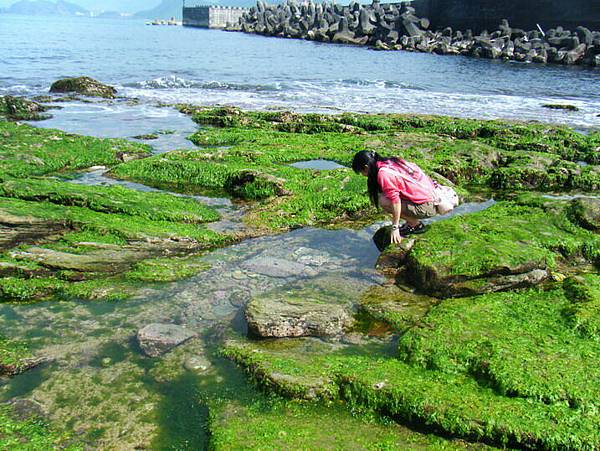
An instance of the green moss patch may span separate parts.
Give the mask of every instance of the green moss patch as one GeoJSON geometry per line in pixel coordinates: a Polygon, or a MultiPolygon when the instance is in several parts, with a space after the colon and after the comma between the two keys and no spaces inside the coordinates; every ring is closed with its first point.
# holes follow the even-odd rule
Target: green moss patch
{"type": "Polygon", "coordinates": [[[584,336],[593,338],[600,339],[600,276],[596,274],[586,274],[565,280],[564,285],[564,290],[571,303],[563,310],[569,322],[575,330],[580,331],[584,336]]]}
{"type": "Polygon", "coordinates": [[[43,175],[62,171],[82,169],[97,165],[104,165],[111,166],[122,162],[125,157],[136,158],[147,156],[150,150],[147,146],[130,142],[120,139],[101,139],[70,134],[57,130],[36,128],[23,124],[16,124],[8,122],[0,122],[0,136],[2,140],[0,147],[0,175],[14,177],[27,177],[37,175],[43,175]]]}
{"type": "Polygon", "coordinates": [[[499,203],[484,211],[434,223],[427,232],[419,238],[408,257],[408,267],[412,278],[419,289],[444,295],[467,294],[505,289],[520,283],[518,279],[512,280],[512,276],[555,267],[561,258],[585,257],[592,261],[597,258],[600,242],[597,236],[572,224],[565,216],[555,215],[536,207],[515,205],[510,203],[499,203]]]}
{"type": "Polygon", "coordinates": [[[83,449],[83,446],[74,444],[69,435],[59,432],[53,428],[45,421],[39,418],[21,419],[17,419],[9,406],[5,405],[0,405],[0,449],[4,449],[37,450],[41,449],[50,450],[66,450],[73,451],[83,449]]]}
{"type": "MultiPolygon", "coordinates": [[[[332,387],[326,392],[345,400],[349,405],[374,409],[391,415],[401,422],[410,422],[440,433],[506,446],[573,449],[593,449],[600,444],[597,409],[576,409],[560,402],[548,404],[531,399],[503,396],[493,389],[481,385],[469,375],[430,370],[416,367],[372,349],[356,353],[344,348],[338,351],[308,353],[299,339],[296,346],[287,345],[284,350],[266,347],[261,343],[229,343],[224,353],[243,366],[261,382],[265,381],[268,387],[279,389],[278,379],[294,386],[298,394],[305,396],[304,385],[301,381],[319,374],[332,387]]],[[[283,385],[282,393],[290,395],[295,391],[283,385]]]]}
{"type": "Polygon", "coordinates": [[[95,211],[107,213],[119,213],[146,218],[150,220],[160,220],[176,222],[198,223],[215,221],[219,219],[218,213],[213,209],[195,200],[161,193],[152,193],[142,192],[117,186],[108,187],[96,186],[87,186],[46,179],[34,179],[30,178],[10,180],[0,184],[0,196],[35,201],[43,201],[61,205],[85,207],[95,211]]]}
{"type": "Polygon", "coordinates": [[[126,279],[150,282],[170,282],[190,277],[200,272],[210,269],[210,264],[203,262],[192,256],[184,258],[165,258],[147,259],[136,264],[133,269],[125,274],[126,279]]]}
{"type": "Polygon", "coordinates": [[[600,357],[600,343],[579,336],[563,319],[561,312],[570,304],[560,288],[547,292],[535,290],[518,293],[500,293],[442,302],[401,338],[399,345],[402,359],[421,367],[450,372],[465,372],[485,381],[501,395],[530,398],[551,404],[563,402],[585,411],[597,409],[597,404],[600,394],[600,372],[596,363],[600,357]]]}
{"type": "MultiPolygon", "coordinates": [[[[0,299],[12,301],[25,301],[46,299],[56,295],[68,297],[98,299],[120,299],[131,295],[137,288],[140,281],[159,281],[174,280],[191,274],[192,269],[176,259],[170,263],[165,260],[142,262],[166,252],[175,256],[184,251],[209,249],[229,242],[229,238],[198,225],[160,220],[150,220],[142,216],[120,213],[105,213],[78,206],[66,206],[42,201],[38,202],[7,198],[2,198],[2,212],[21,217],[31,217],[50,221],[63,222],[66,230],[74,230],[48,242],[44,246],[24,247],[7,252],[2,258],[6,266],[11,266],[10,277],[0,278],[0,299]],[[118,274],[132,270],[124,279],[118,274]]],[[[203,269],[193,264],[194,273],[203,269]]],[[[172,216],[177,216],[177,209],[173,207],[172,216]]]]}
{"type": "Polygon", "coordinates": [[[235,449],[353,449],[357,450],[426,449],[446,450],[475,448],[482,449],[459,441],[454,442],[431,435],[419,434],[399,425],[387,424],[372,414],[353,415],[337,403],[326,405],[276,399],[257,399],[252,403],[234,402],[212,404],[210,417],[211,447],[216,450],[235,449]]]}
{"type": "Polygon", "coordinates": [[[17,374],[30,367],[29,359],[32,357],[27,346],[23,343],[8,339],[0,335],[0,376],[6,374],[17,374]]]}

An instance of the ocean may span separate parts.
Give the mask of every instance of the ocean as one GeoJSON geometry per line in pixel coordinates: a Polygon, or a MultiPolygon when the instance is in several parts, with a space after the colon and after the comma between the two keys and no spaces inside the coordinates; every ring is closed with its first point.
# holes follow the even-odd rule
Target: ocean
{"type": "MultiPolygon", "coordinates": [[[[360,47],[336,45],[175,26],[146,26],[143,21],[52,17],[30,17],[0,14],[0,93],[29,96],[47,93],[51,82],[64,77],[87,75],[117,87],[120,95],[139,98],[141,104],[128,109],[122,104],[105,105],[88,117],[103,115],[108,122],[111,114],[117,117],[156,115],[155,105],[162,103],[228,104],[250,109],[285,109],[334,113],[342,111],[423,113],[480,118],[502,118],[560,123],[583,129],[600,126],[600,69],[576,67],[549,66],[404,52],[382,52],[360,47]],[[541,106],[548,103],[567,103],[579,107],[577,112],[549,110],[541,106]]],[[[81,113],[82,105],[66,105],[65,113],[55,112],[56,116],[72,115],[68,122],[81,113]]],[[[75,127],[75,131],[94,131],[92,123],[75,127]]]]}

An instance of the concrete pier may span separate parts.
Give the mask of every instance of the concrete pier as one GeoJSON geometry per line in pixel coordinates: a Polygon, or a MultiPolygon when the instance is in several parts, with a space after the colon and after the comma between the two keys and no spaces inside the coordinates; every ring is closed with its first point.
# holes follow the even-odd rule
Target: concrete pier
{"type": "Polygon", "coordinates": [[[183,26],[217,29],[223,29],[229,24],[237,24],[242,15],[248,10],[244,8],[234,7],[208,6],[196,6],[192,7],[183,7],[183,26]]]}

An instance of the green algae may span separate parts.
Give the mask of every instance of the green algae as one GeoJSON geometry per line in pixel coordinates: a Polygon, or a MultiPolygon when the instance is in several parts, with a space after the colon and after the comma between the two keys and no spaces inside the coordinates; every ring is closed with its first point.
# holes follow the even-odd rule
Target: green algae
{"type": "Polygon", "coordinates": [[[96,165],[103,165],[112,166],[123,161],[124,156],[135,158],[147,156],[150,152],[150,147],[140,144],[132,143],[122,139],[102,139],[66,133],[58,130],[34,128],[28,125],[5,122],[0,122],[0,134],[2,141],[0,148],[0,173],[4,177],[24,177],[45,175],[62,171],[69,171],[87,168],[96,165]]]}
{"type": "Polygon", "coordinates": [[[211,265],[199,260],[195,256],[182,258],[165,258],[147,259],[135,264],[132,269],[124,275],[126,279],[149,282],[170,282],[190,277],[201,272],[210,269],[211,265]]]}
{"type": "Polygon", "coordinates": [[[0,405],[0,449],[5,450],[64,450],[71,451],[82,450],[84,446],[74,443],[69,434],[60,432],[53,428],[44,420],[39,418],[34,418],[20,419],[16,417],[10,406],[4,405],[0,405]]]}
{"type": "MultiPolygon", "coordinates": [[[[572,449],[594,449],[600,442],[597,426],[598,419],[597,409],[576,409],[562,403],[548,404],[530,399],[504,396],[484,386],[468,375],[418,368],[391,357],[372,352],[367,355],[345,355],[333,352],[308,354],[304,348],[301,352],[289,346],[285,351],[270,350],[259,343],[230,343],[226,347],[225,354],[243,366],[261,381],[268,380],[267,388],[278,390],[277,378],[266,379],[264,375],[293,374],[300,382],[305,376],[310,379],[317,371],[339,390],[340,398],[351,406],[365,407],[391,415],[399,421],[419,424],[432,431],[503,446],[534,447],[572,449]]],[[[297,383],[297,389],[300,394],[304,385],[297,383]]],[[[284,387],[284,394],[294,393],[284,387]]],[[[278,377],[288,383],[288,378],[278,377]]]]}
{"type": "Polygon", "coordinates": [[[462,372],[471,374],[504,396],[517,396],[551,404],[565,402],[577,409],[590,412],[597,411],[597,401],[600,394],[600,372],[595,362],[600,358],[600,347],[598,343],[579,336],[563,319],[561,313],[569,304],[560,288],[549,291],[535,289],[519,293],[499,293],[444,302],[434,308],[414,327],[401,337],[399,345],[401,359],[417,366],[451,373],[462,372]]]}
{"type": "Polygon", "coordinates": [[[468,184],[500,189],[515,188],[544,190],[573,188],[595,190],[600,186],[600,172],[595,165],[579,166],[574,162],[587,157],[594,164],[596,137],[582,135],[569,129],[532,125],[465,120],[440,117],[416,117],[396,115],[306,115],[282,112],[248,112],[233,108],[182,107],[198,123],[206,126],[189,138],[204,149],[193,152],[171,152],[146,159],[129,162],[114,168],[113,175],[155,186],[195,193],[215,192],[226,193],[247,200],[261,200],[249,212],[245,222],[260,228],[283,229],[306,225],[327,224],[365,217],[375,217],[366,198],[364,180],[347,169],[340,169],[323,174],[311,170],[290,168],[289,163],[315,159],[327,159],[348,167],[356,151],[365,148],[386,155],[399,155],[416,162],[435,177],[436,172],[461,185],[461,193],[468,184]],[[236,185],[234,181],[243,177],[244,170],[259,174],[261,183],[236,185]]]}
{"type": "Polygon", "coordinates": [[[20,341],[10,340],[0,334],[0,376],[7,374],[17,374],[24,370],[29,368],[30,364],[28,360],[33,357],[26,344],[20,341]]]}
{"type": "Polygon", "coordinates": [[[438,302],[436,299],[425,296],[415,294],[404,291],[395,286],[385,286],[381,287],[377,286],[366,291],[361,297],[359,304],[359,308],[370,315],[373,318],[389,325],[395,331],[399,333],[403,333],[421,320],[425,316],[432,306],[438,302]]]}
{"type": "Polygon", "coordinates": [[[566,280],[563,285],[566,295],[570,301],[570,305],[566,306],[563,312],[572,327],[586,337],[600,339],[600,276],[597,274],[585,274],[580,276],[572,277],[566,280]]]}
{"type": "Polygon", "coordinates": [[[211,222],[219,219],[218,213],[213,209],[194,200],[161,193],[146,193],[118,186],[107,187],[78,185],[54,180],[29,178],[10,180],[0,184],[0,196],[35,201],[49,202],[60,205],[85,207],[95,211],[107,213],[119,213],[146,218],[152,220],[162,220],[176,222],[194,223],[211,222]]]}
{"type": "Polygon", "coordinates": [[[584,257],[593,262],[598,258],[600,242],[598,236],[574,225],[563,215],[554,215],[537,207],[521,206],[505,202],[499,203],[484,211],[439,222],[431,225],[430,230],[419,238],[408,257],[408,269],[411,277],[417,287],[428,292],[446,295],[469,294],[477,290],[477,282],[484,283],[483,279],[496,276],[524,273],[536,269],[555,268],[562,259],[584,257]]]}
{"type": "Polygon", "coordinates": [[[196,241],[208,247],[222,244],[227,240],[224,236],[197,225],[171,222],[162,220],[150,221],[142,217],[118,213],[101,213],[83,207],[59,205],[47,202],[37,202],[6,198],[0,198],[2,205],[1,210],[16,216],[24,216],[63,222],[74,228],[85,231],[94,232],[101,235],[109,234],[131,240],[144,240],[152,237],[166,239],[187,239],[196,241]]]}

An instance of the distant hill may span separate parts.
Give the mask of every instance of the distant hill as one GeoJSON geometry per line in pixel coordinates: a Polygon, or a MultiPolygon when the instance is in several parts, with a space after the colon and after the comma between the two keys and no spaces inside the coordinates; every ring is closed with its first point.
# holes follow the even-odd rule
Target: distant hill
{"type": "Polygon", "coordinates": [[[89,11],[75,4],[60,0],[53,2],[46,0],[21,0],[8,7],[0,10],[3,13],[29,15],[44,15],[67,16],[76,16],[74,15],[86,16],[90,15],[89,11]]]}

